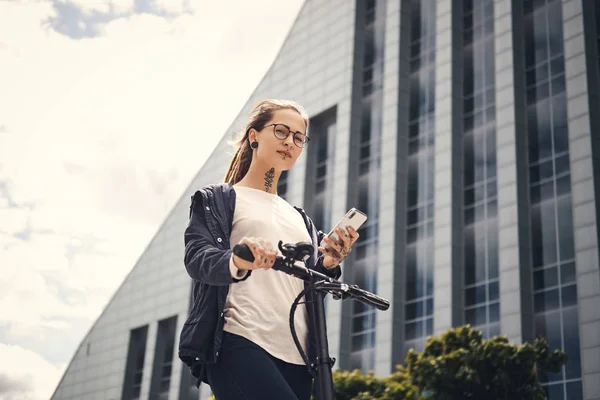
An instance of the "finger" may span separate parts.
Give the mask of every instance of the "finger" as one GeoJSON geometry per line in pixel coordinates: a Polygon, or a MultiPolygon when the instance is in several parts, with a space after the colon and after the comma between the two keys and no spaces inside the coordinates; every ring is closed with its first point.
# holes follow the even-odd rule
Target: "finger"
{"type": "Polygon", "coordinates": [[[353,227],[348,227],[348,231],[350,235],[352,242],[358,239],[359,234],[358,233],[353,227]]]}
{"type": "Polygon", "coordinates": [[[347,230],[345,231],[341,231],[343,232],[340,236],[342,240],[342,246],[343,248],[347,248],[350,244],[351,240],[350,236],[347,230]]]}
{"type": "Polygon", "coordinates": [[[341,250],[341,246],[340,245],[330,238],[326,238],[326,243],[328,243],[332,249],[338,252],[341,250]]]}
{"type": "Polygon", "coordinates": [[[262,265],[264,257],[263,251],[262,247],[258,246],[256,246],[255,249],[255,254],[256,252],[254,266],[256,268],[262,268],[262,265]]]}
{"type": "Polygon", "coordinates": [[[277,253],[275,252],[271,252],[270,255],[267,265],[267,268],[271,268],[274,264],[276,261],[277,253]]]}
{"type": "Polygon", "coordinates": [[[336,230],[338,238],[337,243],[341,245],[343,244],[346,236],[346,232],[342,229],[341,228],[337,228],[336,230]]]}
{"type": "Polygon", "coordinates": [[[269,264],[271,260],[271,256],[269,251],[267,251],[263,246],[262,251],[262,257],[263,257],[260,264],[260,267],[264,269],[268,269],[269,268],[269,264]]]}

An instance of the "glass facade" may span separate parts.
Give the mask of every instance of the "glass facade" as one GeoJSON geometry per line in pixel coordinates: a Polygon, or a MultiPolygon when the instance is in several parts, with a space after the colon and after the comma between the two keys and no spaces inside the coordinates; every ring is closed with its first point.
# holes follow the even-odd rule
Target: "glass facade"
{"type": "MultiPolygon", "coordinates": [[[[378,227],[379,217],[379,198],[382,116],[383,74],[385,26],[385,1],[381,0],[357,1],[359,9],[363,7],[365,26],[361,28],[364,33],[364,50],[363,57],[361,113],[358,166],[358,195],[357,208],[368,215],[368,220],[359,231],[360,237],[354,246],[354,255],[351,281],[368,291],[376,292],[378,227]]],[[[376,309],[354,301],[350,304],[352,309],[350,367],[365,371],[374,368],[376,309]]]]}
{"type": "Polygon", "coordinates": [[[139,400],[142,382],[148,330],[148,325],[134,329],[130,333],[128,353],[125,371],[122,396],[122,400],[139,400]]]}
{"type": "MultiPolygon", "coordinates": [[[[418,350],[423,348],[426,336],[431,335],[433,330],[433,305],[434,201],[435,101],[435,45],[436,23],[436,0],[411,0],[410,65],[409,134],[408,162],[406,247],[405,334],[405,353],[411,348],[418,350]]],[[[397,184],[404,184],[400,179],[397,184]]]]}
{"type": "Polygon", "coordinates": [[[500,333],[498,251],[497,190],[496,167],[495,64],[494,0],[481,0],[479,1],[464,1],[463,6],[463,48],[464,52],[463,93],[464,203],[464,228],[465,288],[464,299],[465,303],[464,322],[483,331],[484,337],[491,337],[500,333]]]}
{"type": "Polygon", "coordinates": [[[569,361],[560,374],[541,375],[549,400],[582,398],[581,370],[575,266],[567,114],[564,67],[562,5],[559,0],[546,1],[528,0],[524,4],[526,87],[529,151],[529,183],[531,207],[531,229],[535,324],[535,335],[546,337],[551,348],[561,348],[569,355],[569,361]]]}
{"type": "Polygon", "coordinates": [[[314,152],[311,165],[313,165],[313,179],[314,185],[311,202],[312,206],[312,219],[318,229],[328,233],[331,228],[332,186],[331,178],[333,175],[333,171],[335,160],[335,141],[336,125],[335,114],[329,114],[323,116],[317,117],[312,129],[315,133],[312,137],[314,142],[309,145],[310,151],[314,152]]]}

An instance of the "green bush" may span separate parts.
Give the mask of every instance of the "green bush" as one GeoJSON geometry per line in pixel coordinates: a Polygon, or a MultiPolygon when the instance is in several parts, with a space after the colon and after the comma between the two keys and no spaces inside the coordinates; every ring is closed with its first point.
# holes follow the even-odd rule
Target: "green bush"
{"type": "Polygon", "coordinates": [[[359,370],[349,371],[334,370],[333,375],[336,400],[455,400],[464,399],[511,400],[546,400],[545,395],[538,380],[538,374],[557,373],[567,361],[567,356],[560,350],[551,351],[544,339],[538,338],[534,342],[521,345],[512,344],[504,336],[497,336],[488,340],[484,340],[481,332],[467,325],[449,330],[439,337],[431,337],[427,340],[424,350],[420,353],[410,349],[405,360],[405,366],[398,366],[390,376],[383,378],[375,376],[373,372],[362,374],[359,370]]]}

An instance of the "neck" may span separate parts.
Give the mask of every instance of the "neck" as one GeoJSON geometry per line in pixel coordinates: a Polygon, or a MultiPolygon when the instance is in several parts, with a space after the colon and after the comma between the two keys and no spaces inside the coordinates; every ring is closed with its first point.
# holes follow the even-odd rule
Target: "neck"
{"type": "Polygon", "coordinates": [[[273,194],[277,194],[277,184],[282,171],[278,170],[271,166],[262,164],[255,163],[253,162],[250,166],[248,173],[237,184],[237,185],[261,190],[273,194]]]}

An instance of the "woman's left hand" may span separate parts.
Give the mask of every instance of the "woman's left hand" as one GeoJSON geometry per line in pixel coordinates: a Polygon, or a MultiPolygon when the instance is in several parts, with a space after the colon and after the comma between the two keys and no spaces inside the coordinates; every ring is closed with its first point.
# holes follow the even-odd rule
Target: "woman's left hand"
{"type": "Polygon", "coordinates": [[[331,268],[340,264],[348,255],[351,251],[352,246],[359,237],[359,233],[351,227],[347,227],[346,231],[340,228],[336,229],[336,231],[340,240],[336,242],[328,236],[324,237],[323,241],[329,245],[328,249],[320,245],[318,249],[325,255],[323,262],[323,266],[327,268],[331,268]]]}

